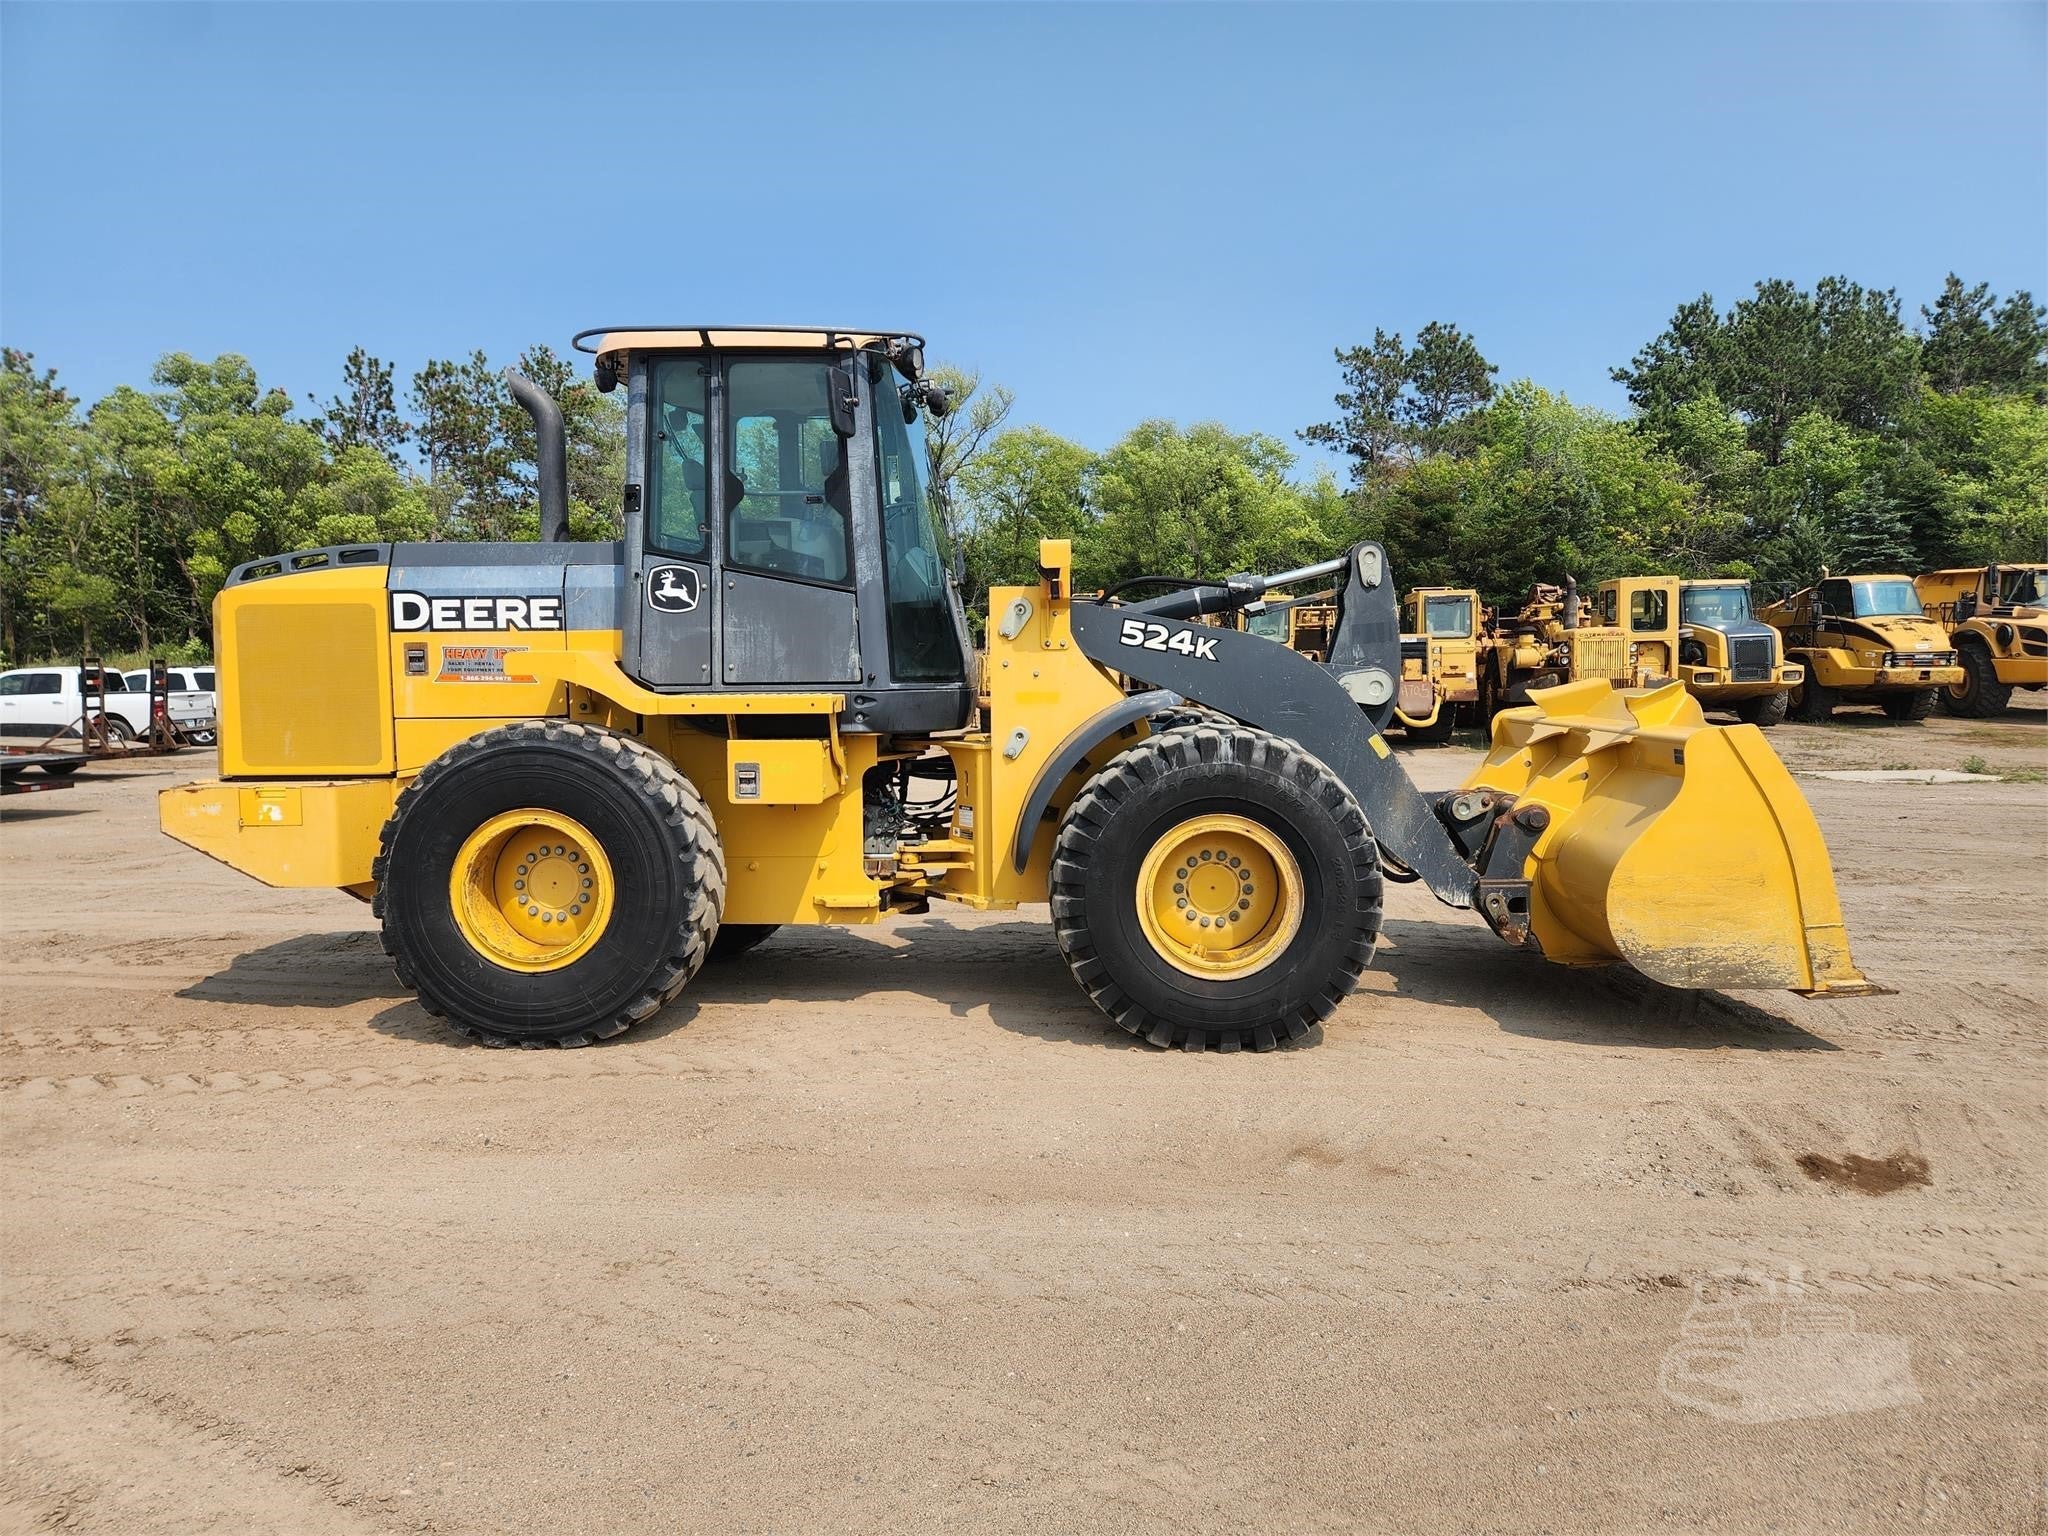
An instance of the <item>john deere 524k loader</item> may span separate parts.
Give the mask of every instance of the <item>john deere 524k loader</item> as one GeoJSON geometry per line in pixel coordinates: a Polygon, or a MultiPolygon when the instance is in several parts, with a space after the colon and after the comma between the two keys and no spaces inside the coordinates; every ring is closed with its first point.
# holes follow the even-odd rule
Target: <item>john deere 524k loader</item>
{"type": "Polygon", "coordinates": [[[687,327],[585,333],[601,388],[627,388],[629,460],[622,543],[567,543],[561,415],[542,391],[510,378],[540,430],[541,543],[333,546],[235,569],[216,603],[222,780],[166,791],[161,824],[171,835],[276,887],[342,887],[372,902],[401,980],[455,1027],[494,1043],[578,1045],[620,1033],[674,999],[708,957],[788,924],[866,924],[948,899],[982,910],[1049,901],[1053,937],[1087,994],[1120,1026],[1161,1046],[1262,1048],[1305,1031],[1349,993],[1375,952],[1384,880],[1418,881],[1513,944],[1564,964],[1627,963],[1671,985],[1858,992],[1825,847],[1795,784],[1753,727],[1709,728],[1681,686],[1620,693],[1601,680],[1552,689],[1497,722],[1490,757],[1456,793],[1419,794],[1332,672],[1268,638],[1188,620],[1252,603],[1270,584],[1335,577],[1346,666],[1401,673],[1396,588],[1380,547],[1366,543],[1318,570],[1239,578],[1128,604],[1074,598],[1064,543],[1042,545],[1037,585],[992,592],[987,657],[978,669],[926,507],[919,412],[946,404],[924,377],[921,338],[906,333],[687,327]]]}

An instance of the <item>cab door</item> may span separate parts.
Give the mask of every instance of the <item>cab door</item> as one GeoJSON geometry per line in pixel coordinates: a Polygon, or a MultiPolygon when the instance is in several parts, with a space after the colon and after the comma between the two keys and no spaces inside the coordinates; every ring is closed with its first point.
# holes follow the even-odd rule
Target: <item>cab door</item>
{"type": "Polygon", "coordinates": [[[718,468],[712,491],[723,535],[720,604],[721,683],[729,687],[793,687],[856,684],[862,677],[857,626],[853,537],[853,480],[848,467],[850,441],[835,428],[829,390],[841,386],[839,365],[819,357],[738,357],[726,361],[719,397],[718,468]]]}
{"type": "MultiPolygon", "coordinates": [[[[633,609],[620,617],[634,676],[650,687],[676,689],[714,687],[712,617],[718,603],[713,584],[715,527],[712,496],[710,402],[716,380],[714,364],[693,355],[659,358],[634,378],[633,391],[645,400],[643,491],[637,528],[628,529],[627,548],[632,574],[623,598],[633,609]]],[[[631,419],[641,419],[639,399],[631,419]]]]}

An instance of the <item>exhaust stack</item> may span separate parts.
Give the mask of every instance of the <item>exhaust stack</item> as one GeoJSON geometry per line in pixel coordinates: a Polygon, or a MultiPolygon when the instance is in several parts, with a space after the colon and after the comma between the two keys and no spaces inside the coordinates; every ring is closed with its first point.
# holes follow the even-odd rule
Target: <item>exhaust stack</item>
{"type": "Polygon", "coordinates": [[[516,368],[507,367],[502,374],[513,396],[533,419],[537,440],[537,485],[540,507],[540,542],[558,542],[568,540],[565,424],[560,408],[552,397],[516,368]]]}

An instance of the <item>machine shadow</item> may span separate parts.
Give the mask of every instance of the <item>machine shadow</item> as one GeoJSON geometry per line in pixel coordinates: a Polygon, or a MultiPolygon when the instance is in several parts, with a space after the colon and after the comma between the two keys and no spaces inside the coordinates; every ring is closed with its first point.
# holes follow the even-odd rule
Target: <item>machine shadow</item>
{"type": "Polygon", "coordinates": [[[376,931],[350,930],[320,934],[296,936],[235,956],[228,967],[176,992],[177,997],[207,1002],[280,1007],[343,1007],[384,998],[399,999],[408,995],[395,977],[376,931]]]}
{"type": "Polygon", "coordinates": [[[1568,1044],[1679,1050],[1838,1051],[1837,1045],[1764,1008],[1721,992],[1688,990],[1665,986],[1623,966],[1588,969],[1562,967],[1508,948],[1486,933],[1460,925],[1389,919],[1383,926],[1383,943],[1374,967],[1392,978],[1396,995],[1427,1003],[1479,1010],[1505,1032],[1568,1044]]]}
{"type": "MultiPolygon", "coordinates": [[[[618,1039],[622,1046],[659,1039],[688,1026],[706,1005],[754,1007],[773,1028],[778,1004],[856,1002],[895,992],[937,1005],[956,1021],[985,1020],[1014,1035],[1085,1048],[1152,1051],[1097,1014],[1068,973],[1046,922],[1021,919],[965,926],[924,917],[868,930],[788,927],[742,957],[706,966],[677,1001],[618,1039]]],[[[1477,1010],[1505,1032],[1570,1044],[1650,1049],[1837,1050],[1837,1046],[1754,1004],[1714,992],[1692,992],[1662,986],[1625,969],[1570,970],[1513,952],[1476,928],[1391,918],[1373,971],[1390,979],[1394,995],[1419,1002],[1477,1010]]],[[[237,1005],[334,1008],[389,999],[369,1027],[390,1038],[457,1048],[485,1048],[429,1015],[397,982],[375,932],[358,930],[290,938],[237,956],[228,967],[178,992],[181,998],[237,1005]]],[[[1285,1048],[1311,1048],[1324,1038],[1319,1027],[1285,1048]]],[[[1350,1008],[1374,995],[1365,989],[1350,1008]]]]}

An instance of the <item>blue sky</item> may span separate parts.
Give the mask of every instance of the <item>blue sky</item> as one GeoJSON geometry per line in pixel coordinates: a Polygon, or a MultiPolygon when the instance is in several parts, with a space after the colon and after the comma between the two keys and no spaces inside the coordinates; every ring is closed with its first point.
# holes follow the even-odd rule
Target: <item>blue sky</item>
{"type": "Polygon", "coordinates": [[[1143,416],[1219,420],[1284,436],[1329,412],[1335,346],[1440,318],[1464,325],[1499,366],[1615,409],[1626,403],[1606,374],[1703,289],[1726,303],[1769,274],[1808,282],[1833,270],[1927,303],[1950,267],[2003,291],[2048,286],[2048,5],[765,6],[9,5],[0,10],[0,338],[33,351],[86,399],[145,376],[161,351],[241,351],[296,397],[333,391],[347,349],[358,343],[412,371],[428,357],[514,350],[595,324],[758,321],[905,326],[1017,393],[1017,414],[1101,448],[1143,416]]]}

